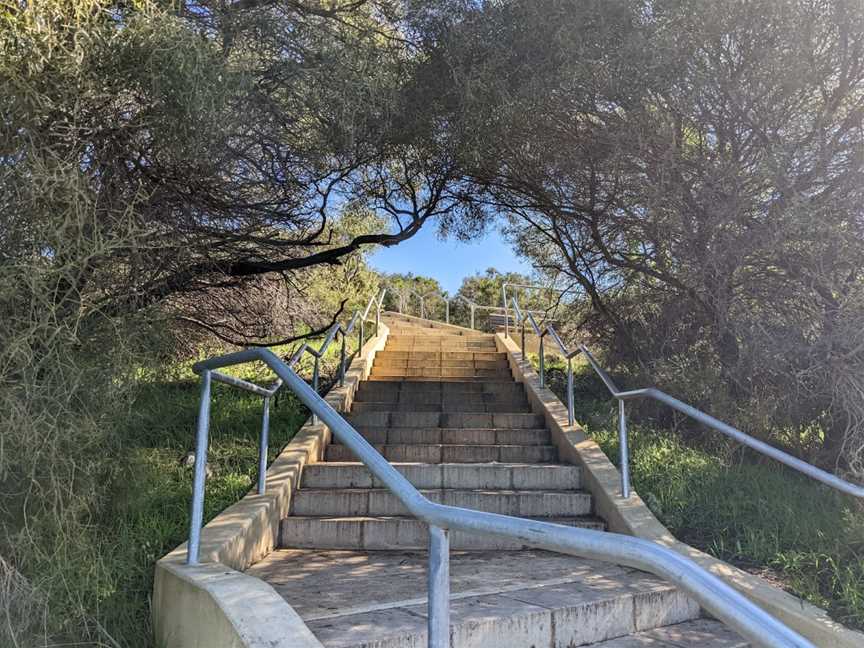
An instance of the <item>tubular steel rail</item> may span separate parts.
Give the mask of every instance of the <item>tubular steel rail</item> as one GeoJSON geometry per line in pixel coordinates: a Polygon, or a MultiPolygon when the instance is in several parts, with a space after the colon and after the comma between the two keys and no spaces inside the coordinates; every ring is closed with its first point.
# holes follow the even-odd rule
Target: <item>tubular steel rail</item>
{"type": "MultiPolygon", "coordinates": [[[[540,339],[539,354],[539,372],[541,388],[545,385],[544,337],[549,334],[567,361],[567,395],[568,423],[574,425],[574,394],[572,358],[581,353],[585,356],[592,369],[599,377],[613,398],[618,401],[618,417],[621,484],[621,493],[624,498],[630,497],[629,451],[625,401],[646,398],[663,403],[694,420],[716,431],[813,479],[844,493],[864,499],[864,486],[854,484],[778,449],[739,430],[653,387],[626,391],[620,390],[584,344],[578,344],[572,351],[562,341],[552,325],[548,324],[541,328],[530,313],[523,315],[515,295],[511,304],[521,328],[521,346],[524,355],[526,324],[530,325],[540,339]]],[[[504,333],[509,336],[509,327],[504,333]]],[[[506,299],[506,286],[503,293],[506,299]]]]}
{"type": "MultiPolygon", "coordinates": [[[[358,341],[358,353],[365,342],[365,321],[375,321],[377,336],[380,319],[380,313],[386,289],[382,289],[379,294],[371,297],[364,311],[356,310],[349,323],[344,327],[338,322],[331,326],[317,352],[306,341],[293,353],[286,365],[292,369],[307,352],[314,357],[312,388],[317,394],[319,379],[320,361],[337,335],[341,335],[339,385],[344,385],[346,366],[346,339],[353,331],[359,320],[358,341]],[[376,307],[375,320],[370,320],[369,313],[373,306],[376,307]]],[[[206,402],[209,413],[210,387],[211,380],[240,388],[263,397],[262,425],[259,442],[259,452],[257,493],[264,494],[266,486],[266,469],[268,458],[268,443],[271,399],[283,385],[283,381],[280,377],[268,388],[216,371],[210,371],[207,379],[202,382],[202,408],[206,402]]],[[[193,501],[191,525],[200,529],[204,508],[196,508],[193,501]]],[[[203,449],[196,442],[195,465],[195,486],[199,480],[198,459],[206,454],[206,442],[203,449]]],[[[194,551],[190,551],[190,555],[197,555],[198,545],[198,535],[190,530],[190,547],[194,539],[194,551]]],[[[203,471],[206,460],[200,469],[203,471]]]]}
{"type": "MultiPolygon", "coordinates": [[[[428,592],[428,647],[447,648],[450,642],[449,532],[459,531],[512,539],[541,549],[619,564],[650,572],[665,579],[687,593],[705,609],[755,644],[771,648],[815,648],[812,644],[691,560],[661,545],[634,537],[507,516],[438,504],[427,499],[310,386],[269,349],[255,348],[210,359],[194,365],[193,370],[201,376],[202,388],[197,427],[195,474],[187,563],[193,565],[198,562],[205,482],[205,466],[208,438],[211,380],[217,369],[260,360],[277,374],[280,385],[285,384],[377,478],[394,494],[413,516],[429,525],[428,592]]],[[[232,380],[232,384],[260,394],[269,391],[244,381],[232,380]]]]}

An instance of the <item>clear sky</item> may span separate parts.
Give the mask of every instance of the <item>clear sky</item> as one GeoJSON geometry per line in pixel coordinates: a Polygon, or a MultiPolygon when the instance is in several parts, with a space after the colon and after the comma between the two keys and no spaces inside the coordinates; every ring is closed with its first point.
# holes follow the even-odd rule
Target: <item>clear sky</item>
{"type": "Polygon", "coordinates": [[[483,238],[465,244],[453,239],[439,239],[435,228],[427,225],[413,237],[390,248],[381,248],[370,257],[371,265],[378,270],[389,273],[411,273],[435,278],[439,281],[443,289],[452,294],[458,290],[464,277],[482,272],[491,266],[502,272],[510,271],[531,274],[531,265],[518,258],[497,229],[491,228],[483,238]]]}

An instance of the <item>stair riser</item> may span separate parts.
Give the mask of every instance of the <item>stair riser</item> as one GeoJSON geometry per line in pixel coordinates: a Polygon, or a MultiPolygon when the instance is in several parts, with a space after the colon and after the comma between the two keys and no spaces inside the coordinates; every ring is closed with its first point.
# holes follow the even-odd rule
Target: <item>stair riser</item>
{"type": "MultiPolygon", "coordinates": [[[[402,347],[394,349],[388,347],[384,353],[395,352],[405,352],[413,354],[422,353],[439,354],[439,358],[450,359],[458,359],[454,357],[456,353],[471,353],[472,355],[481,354],[494,354],[494,348],[482,347],[462,347],[459,349],[449,349],[446,347],[402,347]]],[[[478,361],[494,361],[498,359],[486,360],[488,359],[481,359],[478,361]]]]}
{"type": "MultiPolygon", "coordinates": [[[[550,445],[550,434],[544,429],[507,430],[503,429],[437,428],[389,428],[363,427],[358,429],[366,440],[373,444],[382,445],[409,445],[413,444],[428,445],[524,445],[529,446],[550,445]]],[[[339,445],[338,439],[334,439],[333,443],[339,445]]]]}
{"type": "Polygon", "coordinates": [[[396,358],[377,355],[374,360],[374,367],[393,367],[406,368],[429,367],[491,369],[507,369],[509,366],[505,358],[491,360],[473,359],[455,359],[443,358],[439,359],[429,358],[396,358]]]}
{"type": "Polygon", "coordinates": [[[506,428],[510,429],[541,428],[545,426],[545,421],[542,415],[523,413],[449,413],[427,412],[365,412],[356,414],[350,414],[347,418],[354,426],[407,427],[478,428],[506,428]]]}
{"type": "Polygon", "coordinates": [[[357,396],[358,400],[387,400],[382,395],[391,395],[425,397],[436,394],[446,398],[476,398],[480,396],[504,399],[517,398],[525,398],[524,385],[510,381],[506,382],[488,382],[470,383],[450,381],[429,382],[410,380],[385,384],[365,382],[361,383],[358,389],[357,396]]]}
{"type": "Polygon", "coordinates": [[[455,343],[484,344],[494,344],[495,340],[493,334],[484,334],[466,335],[446,333],[424,332],[418,334],[414,332],[400,333],[391,330],[388,338],[388,342],[414,343],[432,341],[451,341],[455,343]]]}
{"type": "MultiPolygon", "coordinates": [[[[426,524],[413,519],[380,519],[368,518],[362,520],[288,517],[281,522],[281,547],[319,549],[370,550],[428,550],[428,528],[426,524]]],[[[454,531],[450,533],[450,550],[520,550],[528,548],[520,542],[454,531]]],[[[588,520],[576,522],[555,522],[576,527],[603,530],[603,525],[595,521],[588,520]]]]}
{"type": "MultiPolygon", "coordinates": [[[[394,382],[398,383],[406,381],[437,383],[442,381],[442,377],[428,376],[382,376],[373,374],[369,376],[367,380],[371,382],[394,382]]],[[[487,376],[473,377],[455,377],[449,376],[444,379],[453,382],[462,382],[467,384],[474,383],[484,383],[499,382],[503,384],[510,384],[513,378],[491,378],[487,376]]]]}
{"type": "Polygon", "coordinates": [[[385,360],[389,359],[398,360],[425,361],[443,362],[456,361],[492,362],[507,361],[507,357],[505,353],[497,352],[487,352],[455,351],[443,353],[436,351],[398,351],[384,350],[379,352],[375,356],[375,360],[385,360]]]}
{"type": "MultiPolygon", "coordinates": [[[[459,489],[548,490],[576,490],[581,488],[581,472],[578,467],[566,465],[552,466],[518,466],[458,464],[442,465],[404,465],[394,464],[395,468],[419,489],[438,489],[442,488],[459,489]]],[[[364,466],[320,463],[307,465],[303,470],[300,488],[382,488],[383,484],[364,466]]]]}
{"type": "Polygon", "coordinates": [[[389,412],[393,411],[402,412],[410,411],[423,412],[456,413],[530,413],[530,408],[527,402],[518,403],[498,402],[500,403],[452,402],[446,404],[438,403],[429,403],[405,402],[394,403],[390,402],[355,401],[352,407],[352,414],[370,412],[389,412]]]}
{"type": "Polygon", "coordinates": [[[448,367],[444,368],[438,367],[413,367],[409,368],[391,367],[373,367],[372,376],[392,376],[408,379],[416,377],[459,378],[481,378],[506,379],[511,376],[508,369],[483,369],[448,367]]]}
{"type": "MultiPolygon", "coordinates": [[[[529,463],[536,464],[557,462],[557,453],[555,448],[550,446],[537,446],[425,445],[375,445],[376,450],[390,462],[402,462],[440,464],[445,463],[486,463],[490,462],[509,463],[529,463]]],[[[325,461],[354,462],[356,458],[346,446],[338,445],[329,445],[325,451],[325,461]]]]}
{"type": "Polygon", "coordinates": [[[478,393],[452,394],[443,394],[437,391],[409,393],[402,394],[397,391],[376,393],[364,391],[362,393],[358,393],[354,400],[354,405],[361,403],[385,403],[409,406],[413,404],[421,405],[438,405],[454,409],[458,406],[504,406],[512,404],[516,408],[528,407],[528,401],[524,394],[517,393],[512,398],[503,395],[478,393]]]}
{"type": "MultiPolygon", "coordinates": [[[[553,492],[533,491],[521,493],[474,491],[432,490],[423,492],[424,496],[431,501],[443,504],[504,515],[523,517],[573,517],[591,514],[591,497],[583,493],[564,491],[553,492]]],[[[385,490],[300,490],[293,495],[292,514],[298,516],[406,516],[410,513],[393,494],[385,490]]]]}

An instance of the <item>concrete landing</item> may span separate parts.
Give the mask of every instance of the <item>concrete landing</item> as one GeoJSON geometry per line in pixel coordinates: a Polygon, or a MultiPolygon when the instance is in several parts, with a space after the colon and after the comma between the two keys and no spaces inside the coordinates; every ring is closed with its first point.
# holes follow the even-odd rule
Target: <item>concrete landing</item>
{"type": "MultiPolygon", "coordinates": [[[[453,552],[451,559],[451,642],[454,647],[580,646],[627,636],[628,643],[610,644],[610,648],[645,646],[680,646],[674,643],[658,643],[660,636],[639,637],[639,633],[696,619],[700,615],[698,606],[664,581],[633,569],[535,550],[501,553],[493,551],[453,552]]],[[[277,550],[247,572],[269,583],[301,616],[315,635],[329,648],[356,646],[383,648],[417,647],[426,645],[426,556],[424,552],[392,551],[370,552],[301,550],[277,550]]],[[[744,643],[700,643],[694,645],[737,647],[744,643]]],[[[665,628],[671,638],[675,629],[665,628]]]]}

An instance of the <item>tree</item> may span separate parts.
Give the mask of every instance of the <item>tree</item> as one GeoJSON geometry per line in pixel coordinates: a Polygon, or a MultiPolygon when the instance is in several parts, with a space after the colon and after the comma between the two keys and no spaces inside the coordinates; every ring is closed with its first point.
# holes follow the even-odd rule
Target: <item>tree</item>
{"type": "MultiPolygon", "coordinates": [[[[620,359],[649,378],[679,388],[705,406],[720,406],[737,420],[790,442],[783,430],[816,425],[825,432],[820,445],[829,463],[835,463],[845,443],[847,461],[861,474],[864,419],[847,394],[861,393],[863,360],[857,334],[850,337],[848,322],[861,319],[864,182],[864,10],[859,2],[755,2],[590,2],[578,4],[547,1],[482,4],[457,23],[443,24],[428,42],[428,78],[446,73],[450,88],[441,87],[442,135],[454,148],[463,173],[475,182],[477,200],[509,214],[511,238],[544,270],[565,275],[578,284],[594,305],[594,328],[620,359]]],[[[794,450],[804,453],[815,449],[796,440],[794,450]]]]}
{"type": "Polygon", "coordinates": [[[387,310],[419,316],[421,315],[421,299],[424,306],[423,313],[428,317],[444,319],[444,309],[443,300],[449,298],[436,279],[410,273],[404,274],[392,273],[384,276],[383,284],[386,289],[384,308],[387,310]]]}
{"type": "MultiPolygon", "coordinates": [[[[448,160],[424,145],[424,136],[411,119],[399,119],[400,93],[409,72],[396,2],[264,2],[182,4],[176,14],[154,2],[118,6],[106,0],[81,0],[76,2],[27,4],[7,11],[2,18],[0,80],[3,90],[0,167],[4,259],[11,264],[36,257],[47,270],[68,263],[76,268],[54,291],[58,306],[83,325],[122,314],[193,301],[197,295],[238,294],[255,287],[263,276],[290,286],[295,272],[319,265],[338,265],[351,254],[374,245],[393,245],[412,236],[427,222],[461,211],[463,203],[448,160]],[[388,218],[347,239],[339,236],[337,222],[346,209],[368,209],[388,218]]],[[[233,314],[222,312],[212,321],[185,316],[209,328],[233,314]]]]}

